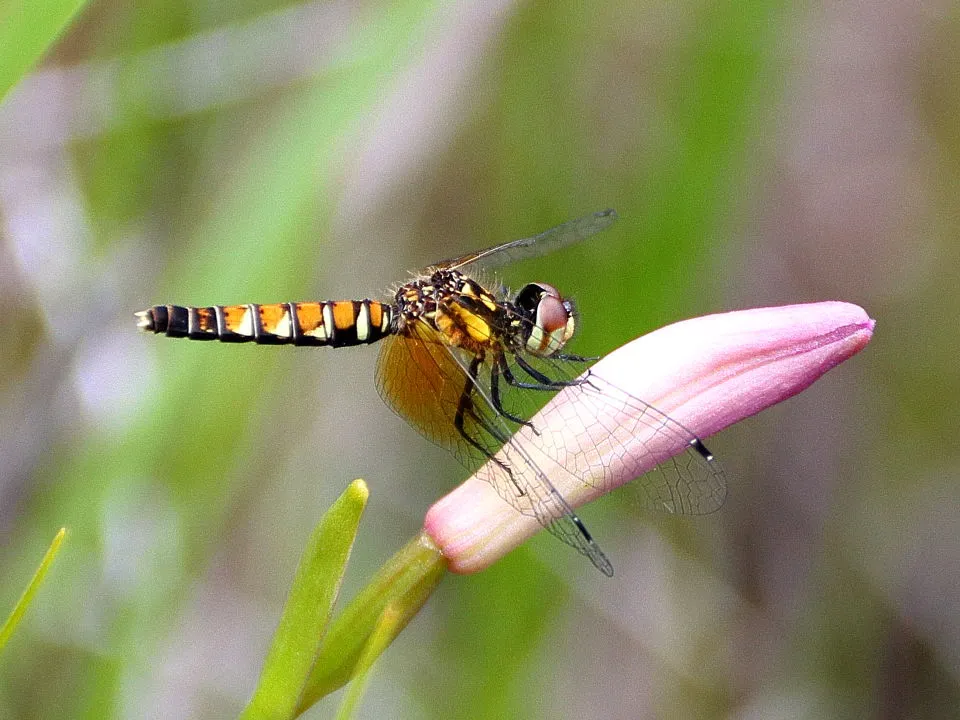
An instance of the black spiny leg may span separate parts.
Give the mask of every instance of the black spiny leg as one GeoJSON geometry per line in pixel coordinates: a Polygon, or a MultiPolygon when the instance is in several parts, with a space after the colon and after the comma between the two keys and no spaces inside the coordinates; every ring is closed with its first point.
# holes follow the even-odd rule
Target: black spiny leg
{"type": "Polygon", "coordinates": [[[548,391],[554,391],[564,386],[551,384],[550,380],[541,374],[541,376],[546,382],[529,383],[518,380],[513,374],[504,357],[501,371],[508,384],[522,389],[526,389],[548,391]]]}
{"type": "Polygon", "coordinates": [[[580,385],[583,381],[579,379],[565,381],[561,380],[556,381],[551,379],[528,363],[519,353],[514,356],[519,367],[537,382],[530,383],[517,380],[505,365],[504,368],[504,376],[510,384],[520,388],[550,391],[555,391],[564,387],[580,385]]]}
{"type": "Polygon", "coordinates": [[[495,463],[507,474],[520,496],[526,495],[514,476],[511,468],[482,445],[467,432],[463,422],[467,414],[494,438],[503,445],[508,440],[484,418],[477,413],[472,397],[479,370],[484,358],[478,354],[472,361],[469,369],[470,379],[466,384],[460,398],[454,421],[455,427],[462,437],[491,461],[495,463]]]}
{"type": "Polygon", "coordinates": [[[596,356],[586,357],[574,354],[558,353],[554,353],[551,357],[556,359],[583,363],[596,361],[600,359],[600,356],[596,356]]]}
{"type": "Polygon", "coordinates": [[[504,408],[500,397],[499,384],[499,378],[502,369],[505,378],[512,384],[512,377],[504,355],[500,355],[491,368],[491,395],[493,406],[498,413],[510,420],[521,425],[527,426],[536,431],[532,423],[511,413],[504,408]]]}
{"type": "Polygon", "coordinates": [[[467,432],[464,422],[467,414],[500,443],[507,442],[496,429],[491,426],[487,420],[479,416],[475,409],[475,405],[472,397],[480,366],[484,358],[478,355],[474,358],[469,369],[470,379],[465,385],[460,398],[457,411],[454,420],[455,427],[460,434],[467,442],[478,450],[487,458],[496,462],[506,469],[505,465],[494,458],[494,454],[475,439],[467,432]]]}

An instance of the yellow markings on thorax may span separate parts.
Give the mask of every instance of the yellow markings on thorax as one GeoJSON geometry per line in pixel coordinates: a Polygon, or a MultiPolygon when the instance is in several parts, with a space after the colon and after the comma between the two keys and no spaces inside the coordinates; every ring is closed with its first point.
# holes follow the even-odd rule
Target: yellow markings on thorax
{"type": "Polygon", "coordinates": [[[435,326],[440,333],[447,337],[451,344],[474,350],[489,343],[493,334],[490,323],[480,315],[456,303],[452,303],[437,311],[433,319],[435,326]]]}
{"type": "Polygon", "coordinates": [[[456,313],[469,336],[474,340],[480,343],[488,343],[492,334],[492,330],[490,324],[483,318],[477,314],[463,308],[459,306],[455,306],[456,313]]]}
{"type": "Polygon", "coordinates": [[[401,289],[397,296],[398,301],[404,309],[401,318],[403,322],[418,318],[428,323],[452,345],[476,352],[489,347],[494,338],[494,323],[499,307],[496,298],[475,281],[456,272],[438,271],[429,277],[401,289]]]}
{"type": "Polygon", "coordinates": [[[494,312],[498,306],[495,298],[475,282],[469,279],[464,279],[458,292],[463,296],[481,302],[489,311],[494,312]]]}

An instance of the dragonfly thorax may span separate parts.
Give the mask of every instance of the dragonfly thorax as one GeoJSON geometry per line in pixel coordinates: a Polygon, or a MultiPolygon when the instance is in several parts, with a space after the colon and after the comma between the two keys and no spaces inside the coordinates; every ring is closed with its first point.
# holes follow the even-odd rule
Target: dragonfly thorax
{"type": "Polygon", "coordinates": [[[405,334],[416,321],[426,322],[452,345],[463,348],[475,354],[482,354],[503,340],[500,336],[506,309],[495,296],[469,277],[455,270],[439,269],[429,275],[423,276],[401,287],[396,294],[397,333],[405,334]]]}

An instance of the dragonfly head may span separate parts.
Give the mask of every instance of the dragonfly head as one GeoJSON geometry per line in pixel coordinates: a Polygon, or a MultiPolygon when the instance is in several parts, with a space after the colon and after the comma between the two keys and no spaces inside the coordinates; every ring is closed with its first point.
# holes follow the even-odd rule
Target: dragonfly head
{"type": "Polygon", "coordinates": [[[516,297],[515,305],[528,321],[525,325],[525,349],[536,356],[547,357],[559,351],[573,336],[575,329],[575,313],[572,302],[564,299],[554,287],[544,283],[532,283],[525,286],[516,297]]]}

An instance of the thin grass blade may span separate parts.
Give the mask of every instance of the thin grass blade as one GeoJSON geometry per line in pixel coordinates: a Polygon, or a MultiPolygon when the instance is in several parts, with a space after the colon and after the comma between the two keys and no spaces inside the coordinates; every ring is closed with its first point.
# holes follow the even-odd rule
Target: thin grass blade
{"type": "Polygon", "coordinates": [[[0,649],[1,651],[23,617],[59,550],[66,535],[66,528],[61,528],[51,543],[33,577],[0,630],[0,649]]]}

